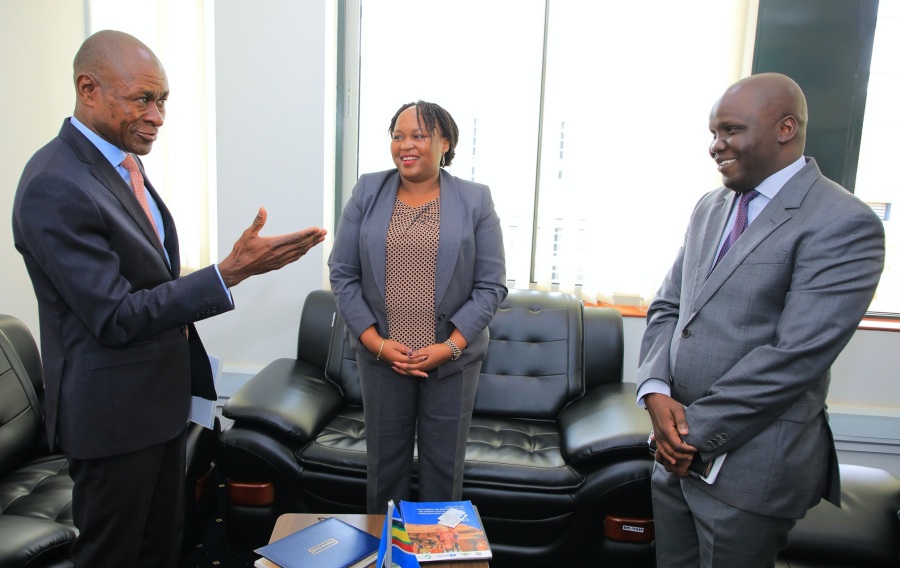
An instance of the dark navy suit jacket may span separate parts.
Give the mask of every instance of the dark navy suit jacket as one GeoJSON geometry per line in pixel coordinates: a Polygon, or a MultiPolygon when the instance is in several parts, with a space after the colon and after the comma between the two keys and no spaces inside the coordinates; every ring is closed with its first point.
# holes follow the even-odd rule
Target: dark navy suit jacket
{"type": "Polygon", "coordinates": [[[93,144],[66,119],[58,136],[35,154],[25,167],[15,198],[13,217],[14,242],[25,261],[38,301],[45,384],[46,423],[51,445],[58,445],[73,458],[88,459],[126,453],[167,441],[181,432],[187,421],[192,393],[212,399],[216,398],[207,356],[191,323],[234,308],[213,265],[179,278],[180,260],[174,220],[145,174],[145,184],[158,204],[165,225],[165,244],[171,263],[170,267],[151,224],[127,183],[93,144]]]}

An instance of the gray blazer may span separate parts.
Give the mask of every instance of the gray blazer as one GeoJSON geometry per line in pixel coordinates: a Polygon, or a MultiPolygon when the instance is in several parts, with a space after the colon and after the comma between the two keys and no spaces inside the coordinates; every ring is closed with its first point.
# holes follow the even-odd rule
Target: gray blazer
{"type": "Polygon", "coordinates": [[[690,433],[684,440],[698,449],[704,462],[728,452],[717,481],[711,486],[689,477],[684,479],[724,502],[758,514],[798,519],[823,496],[839,505],[839,482],[836,456],[825,410],[832,363],[850,339],[873,297],[884,263],[884,227],[869,207],[837,184],[823,176],[812,158],[761,212],[714,271],[709,271],[736,194],[723,187],[704,196],[695,207],[682,248],[649,310],[647,328],[641,347],[638,387],[651,377],[670,381],[673,398],[684,404],[690,433]]]}
{"type": "MultiPolygon", "coordinates": [[[[438,377],[447,376],[485,357],[488,341],[487,326],[507,292],[505,284],[505,261],[501,228],[488,187],[456,178],[442,169],[440,173],[441,201],[439,244],[437,254],[435,288],[435,335],[437,343],[445,341],[456,327],[469,343],[459,360],[447,362],[437,368],[438,377]]],[[[360,177],[342,214],[329,260],[330,278],[338,309],[345,321],[351,343],[360,357],[375,357],[366,349],[357,345],[359,336],[373,323],[382,337],[389,337],[385,302],[386,238],[400,180],[399,173],[393,169],[360,177]]]]}

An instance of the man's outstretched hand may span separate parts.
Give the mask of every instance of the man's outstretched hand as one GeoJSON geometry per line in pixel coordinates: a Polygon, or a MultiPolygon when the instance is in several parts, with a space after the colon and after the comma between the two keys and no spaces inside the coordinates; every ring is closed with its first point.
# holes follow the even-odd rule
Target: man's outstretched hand
{"type": "Polygon", "coordinates": [[[267,211],[261,207],[251,226],[246,229],[234,245],[230,254],[218,264],[219,271],[226,286],[230,288],[249,277],[279,269],[297,260],[304,255],[312,248],[324,240],[327,231],[317,227],[311,227],[294,233],[263,238],[259,233],[266,223],[267,211]]]}

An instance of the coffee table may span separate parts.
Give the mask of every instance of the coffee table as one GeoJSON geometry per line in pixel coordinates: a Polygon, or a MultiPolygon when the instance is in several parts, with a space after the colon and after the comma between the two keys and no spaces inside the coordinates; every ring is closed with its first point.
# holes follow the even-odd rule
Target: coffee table
{"type": "MultiPolygon", "coordinates": [[[[277,520],[270,539],[270,543],[285,537],[328,517],[334,517],[363,530],[377,537],[381,536],[385,518],[383,515],[345,514],[321,514],[299,513],[288,513],[280,516],[277,520]]],[[[432,562],[422,563],[423,568],[489,568],[489,563],[485,561],[474,560],[461,560],[457,561],[432,562]]],[[[267,561],[269,566],[278,566],[267,561]]]]}

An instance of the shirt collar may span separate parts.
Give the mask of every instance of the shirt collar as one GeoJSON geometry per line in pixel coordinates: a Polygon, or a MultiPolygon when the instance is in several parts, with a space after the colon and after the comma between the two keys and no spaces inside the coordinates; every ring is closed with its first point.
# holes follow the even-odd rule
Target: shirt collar
{"type": "Polygon", "coordinates": [[[755,189],[769,200],[774,198],[789,180],[806,165],[806,159],[802,155],[798,160],[768,177],[755,189]]]}
{"type": "Polygon", "coordinates": [[[114,167],[119,167],[121,163],[126,157],[126,152],[125,152],[104,139],[95,132],[86,126],[73,116],[70,119],[71,124],[89,139],[114,167]]]}

